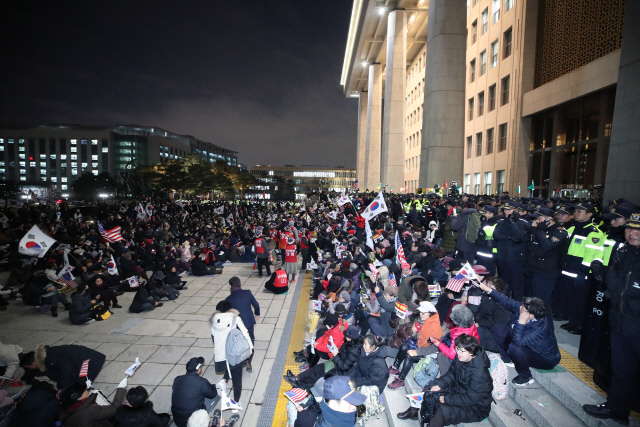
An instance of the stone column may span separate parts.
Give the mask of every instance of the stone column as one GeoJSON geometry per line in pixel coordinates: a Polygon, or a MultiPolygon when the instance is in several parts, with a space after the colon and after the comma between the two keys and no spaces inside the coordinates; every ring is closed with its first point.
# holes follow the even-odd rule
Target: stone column
{"type": "Polygon", "coordinates": [[[376,63],[369,66],[368,97],[367,109],[366,140],[365,173],[365,181],[361,188],[375,190],[380,182],[381,149],[382,101],[382,79],[381,64],[376,63]]]}
{"type": "Polygon", "coordinates": [[[640,153],[640,88],[640,28],[637,24],[640,20],[640,2],[636,0],[627,0],[626,11],[614,110],[603,201],[614,200],[621,197],[636,203],[640,202],[640,169],[637,164],[640,153]]]}
{"type": "Polygon", "coordinates": [[[400,188],[404,187],[404,127],[406,71],[407,64],[406,57],[406,12],[402,10],[394,10],[388,14],[386,65],[384,109],[381,167],[381,182],[383,186],[388,185],[387,190],[392,189],[396,192],[400,192],[400,188]]]}
{"type": "Polygon", "coordinates": [[[464,0],[431,0],[429,6],[426,64],[425,69],[424,107],[419,186],[429,188],[436,184],[442,186],[446,180],[462,182],[465,120],[465,59],[466,5],[464,0]]]}
{"type": "Polygon", "coordinates": [[[357,136],[357,152],[356,175],[358,182],[358,189],[365,188],[365,172],[366,158],[367,128],[368,92],[360,92],[359,97],[358,123],[357,136]]]}

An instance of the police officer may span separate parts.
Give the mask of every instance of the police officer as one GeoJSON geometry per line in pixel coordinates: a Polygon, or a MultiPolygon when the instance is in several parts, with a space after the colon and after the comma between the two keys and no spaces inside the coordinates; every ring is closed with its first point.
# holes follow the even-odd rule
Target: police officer
{"type": "Polygon", "coordinates": [[[488,270],[490,275],[495,276],[496,272],[496,268],[497,248],[494,239],[494,231],[499,219],[498,212],[496,208],[490,205],[485,205],[480,212],[482,215],[482,219],[481,228],[478,233],[478,238],[476,241],[476,256],[477,264],[483,266],[488,270]]]}
{"type": "Polygon", "coordinates": [[[640,210],[634,210],[624,224],[626,244],[620,247],[616,246],[612,252],[609,266],[604,266],[602,262],[596,260],[591,266],[596,277],[604,276],[607,288],[605,296],[611,300],[611,307],[609,313],[609,322],[611,326],[611,364],[613,375],[607,401],[601,405],[583,405],[583,409],[590,415],[602,419],[612,419],[621,424],[628,425],[628,419],[631,408],[638,397],[636,391],[637,380],[640,369],[640,210]]]}
{"type": "Polygon", "coordinates": [[[525,260],[525,239],[526,241],[528,223],[522,219],[516,211],[518,204],[508,199],[503,205],[502,209],[505,217],[498,222],[494,231],[494,240],[496,241],[498,253],[498,271],[501,278],[511,287],[514,300],[521,301],[524,295],[524,276],[523,272],[525,260]]]}
{"type": "Polygon", "coordinates": [[[531,242],[529,263],[531,272],[532,296],[542,299],[545,303],[550,304],[551,296],[556,283],[560,277],[560,256],[563,248],[568,237],[568,233],[563,226],[556,223],[554,217],[554,211],[546,206],[540,206],[531,216],[536,218],[533,222],[531,230],[531,242]]]}
{"type": "Polygon", "coordinates": [[[591,262],[595,259],[602,259],[604,251],[604,235],[592,222],[594,207],[589,203],[577,203],[573,215],[575,224],[567,230],[569,234],[569,245],[563,259],[561,286],[568,303],[569,322],[560,327],[575,335],[581,335],[590,288],[589,283],[591,277],[590,270],[591,262]]]}
{"type": "Polygon", "coordinates": [[[605,266],[609,265],[609,259],[614,248],[618,245],[622,245],[625,241],[625,226],[626,221],[630,216],[633,211],[633,207],[629,205],[614,205],[607,214],[603,215],[604,218],[610,220],[609,224],[603,227],[603,232],[605,233],[604,248],[604,255],[601,260],[605,266]]]}

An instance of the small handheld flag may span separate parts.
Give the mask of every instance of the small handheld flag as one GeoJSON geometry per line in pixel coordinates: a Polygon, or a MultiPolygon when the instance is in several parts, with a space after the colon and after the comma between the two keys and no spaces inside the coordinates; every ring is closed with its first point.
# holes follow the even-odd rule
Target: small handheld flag
{"type": "Polygon", "coordinates": [[[286,397],[294,403],[298,403],[302,401],[308,396],[308,392],[303,389],[299,388],[292,388],[292,389],[284,393],[286,397]]]}
{"type": "Polygon", "coordinates": [[[79,377],[87,377],[89,364],[90,359],[88,359],[83,362],[79,373],[79,377]]]}

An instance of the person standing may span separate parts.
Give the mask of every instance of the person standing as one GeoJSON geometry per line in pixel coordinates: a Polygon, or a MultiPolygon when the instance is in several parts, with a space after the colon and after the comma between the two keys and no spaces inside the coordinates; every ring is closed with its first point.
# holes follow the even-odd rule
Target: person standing
{"type": "Polygon", "coordinates": [[[296,250],[295,241],[293,237],[288,237],[286,246],[284,250],[284,268],[291,282],[295,281],[297,270],[297,257],[296,250]]]}
{"type": "Polygon", "coordinates": [[[611,300],[611,307],[609,311],[609,321],[611,328],[611,366],[613,373],[607,400],[603,405],[583,405],[584,411],[591,416],[602,419],[610,419],[627,426],[630,410],[637,398],[637,380],[640,367],[640,211],[634,210],[624,224],[626,244],[613,250],[608,267],[598,260],[593,262],[591,266],[595,277],[605,278],[606,288],[605,296],[611,300]]]}
{"type": "Polygon", "coordinates": [[[531,215],[538,217],[533,222],[531,230],[532,234],[530,259],[529,260],[531,273],[532,291],[532,296],[542,299],[548,306],[551,302],[551,296],[557,281],[561,277],[560,268],[560,258],[561,252],[568,238],[568,232],[560,225],[556,224],[554,217],[554,212],[549,208],[545,206],[541,206],[537,213],[531,215]]]}
{"type": "Polygon", "coordinates": [[[269,256],[267,242],[265,238],[262,233],[264,227],[258,226],[256,229],[256,237],[254,243],[256,256],[256,260],[258,272],[258,277],[262,277],[262,270],[264,265],[266,270],[266,274],[270,276],[271,275],[271,271],[268,259],[269,256]]]}
{"type": "MultiPolygon", "coordinates": [[[[231,304],[231,308],[237,310],[242,321],[250,336],[252,345],[254,344],[255,340],[254,331],[254,327],[260,315],[260,308],[259,304],[250,290],[243,290],[241,287],[241,282],[239,278],[235,276],[229,280],[231,294],[224,300],[227,301],[231,304]]],[[[247,372],[252,372],[252,366],[251,364],[253,355],[248,359],[247,372]]]]}
{"type": "Polygon", "coordinates": [[[203,371],[204,357],[193,357],[186,363],[186,374],[175,378],[172,387],[171,409],[176,427],[186,427],[189,418],[193,412],[202,409],[207,409],[207,405],[205,405],[205,399],[213,399],[218,396],[216,386],[212,384],[206,379],[201,376],[203,371]]]}
{"type": "Polygon", "coordinates": [[[504,218],[497,223],[494,233],[494,239],[496,240],[498,252],[498,271],[501,278],[511,287],[513,294],[513,299],[517,301],[521,301],[524,294],[524,276],[523,272],[525,260],[525,242],[527,233],[526,228],[527,224],[516,211],[518,205],[512,201],[507,201],[502,206],[504,218]]]}
{"type": "Polygon", "coordinates": [[[493,234],[499,218],[497,217],[498,212],[496,208],[490,205],[485,205],[480,212],[483,216],[482,218],[481,227],[478,233],[478,238],[476,241],[476,255],[477,265],[482,265],[488,270],[490,275],[495,276],[496,272],[497,250],[494,240],[493,234]]]}
{"type": "Polygon", "coordinates": [[[309,251],[309,241],[304,228],[300,228],[299,237],[300,235],[300,252],[302,259],[302,263],[301,270],[306,270],[307,264],[310,260],[309,251]]]}

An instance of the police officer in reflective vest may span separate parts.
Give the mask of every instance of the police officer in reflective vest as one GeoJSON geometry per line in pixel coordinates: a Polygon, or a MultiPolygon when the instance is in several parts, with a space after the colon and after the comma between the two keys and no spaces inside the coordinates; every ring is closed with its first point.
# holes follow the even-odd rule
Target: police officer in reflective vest
{"type": "Polygon", "coordinates": [[[262,278],[262,271],[263,265],[266,269],[266,274],[271,275],[270,265],[268,261],[269,253],[266,238],[262,235],[263,227],[259,226],[256,229],[256,237],[254,243],[255,250],[257,262],[258,276],[262,278]]]}
{"type": "Polygon", "coordinates": [[[611,307],[609,311],[609,322],[611,326],[611,364],[613,375],[607,401],[601,405],[583,405],[583,409],[590,415],[602,419],[612,419],[620,424],[627,425],[630,411],[634,403],[638,399],[637,388],[638,374],[640,370],[640,211],[634,210],[624,225],[626,244],[621,247],[617,246],[613,249],[608,268],[600,261],[595,261],[592,266],[595,277],[604,277],[607,288],[604,295],[611,300],[611,307]]]}
{"type": "Polygon", "coordinates": [[[546,206],[540,206],[531,216],[536,218],[532,224],[531,233],[531,242],[529,263],[531,274],[532,296],[542,299],[545,303],[550,304],[551,296],[556,283],[561,275],[560,257],[566,241],[568,237],[568,233],[563,226],[556,223],[554,217],[554,211],[546,206]]]}
{"type": "Polygon", "coordinates": [[[497,209],[490,205],[485,205],[480,212],[482,215],[482,220],[481,227],[478,233],[478,238],[476,241],[476,260],[478,265],[482,265],[488,270],[490,275],[495,276],[496,272],[496,266],[497,248],[493,237],[494,231],[499,219],[497,209]]]}
{"type": "Polygon", "coordinates": [[[589,203],[580,203],[575,206],[573,215],[575,224],[567,230],[569,237],[569,243],[566,254],[563,255],[562,277],[557,287],[560,293],[559,298],[565,302],[569,319],[568,323],[561,325],[562,328],[575,335],[581,335],[590,288],[589,283],[591,277],[590,270],[591,262],[595,259],[602,259],[604,251],[604,235],[592,222],[594,207],[589,203]]]}

